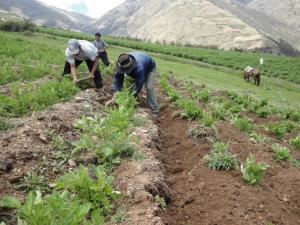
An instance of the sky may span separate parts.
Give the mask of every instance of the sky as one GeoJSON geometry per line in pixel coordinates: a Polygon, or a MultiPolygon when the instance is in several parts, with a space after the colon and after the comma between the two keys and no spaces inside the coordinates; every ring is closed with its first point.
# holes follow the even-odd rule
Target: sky
{"type": "Polygon", "coordinates": [[[49,5],[51,5],[70,11],[78,12],[95,18],[99,18],[107,12],[112,9],[124,2],[126,0],[38,0],[45,3],[49,5]]]}

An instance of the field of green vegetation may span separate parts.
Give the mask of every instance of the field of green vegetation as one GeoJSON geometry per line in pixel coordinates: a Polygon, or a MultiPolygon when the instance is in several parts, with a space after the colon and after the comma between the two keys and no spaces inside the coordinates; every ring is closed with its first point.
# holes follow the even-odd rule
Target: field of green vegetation
{"type": "MultiPolygon", "coordinates": [[[[269,77],[263,77],[260,87],[245,82],[240,71],[218,69],[204,65],[198,61],[240,70],[243,66],[239,64],[257,63],[261,55],[185,47],[167,46],[136,41],[106,37],[110,45],[108,51],[111,62],[115,62],[119,54],[136,49],[147,51],[156,59],[160,76],[159,83],[163,90],[160,94],[167,95],[166,103],[174,113],[173,117],[180,117],[184,120],[196,122],[197,126],[190,127],[187,131],[189,137],[197,139],[205,137],[208,128],[215,133],[209,139],[212,143],[211,152],[201,158],[207,167],[213,170],[240,170],[241,179],[234,181],[248,188],[257,185],[268,178],[266,171],[273,169],[265,161],[272,164],[286,163],[294,176],[294,166],[299,166],[299,160],[294,156],[300,147],[300,111],[300,87],[297,79],[293,80],[296,76],[294,69],[299,67],[297,59],[264,55],[267,64],[273,62],[269,77]],[[232,153],[231,140],[227,142],[218,139],[215,125],[226,122],[246,136],[257,147],[268,146],[270,151],[266,152],[247,153],[246,160],[242,160],[239,155],[232,153]],[[280,69],[279,75],[295,83],[275,78],[274,68],[280,69]],[[259,124],[248,118],[247,113],[264,122],[259,124]],[[289,77],[282,72],[284,68],[291,69],[293,76],[289,77]],[[169,70],[181,81],[169,79],[169,70]],[[265,162],[258,159],[259,155],[264,155],[265,162]],[[184,52],[181,56],[178,52],[184,52]]],[[[42,172],[34,171],[21,181],[27,185],[23,190],[25,201],[15,196],[0,196],[0,209],[14,209],[13,215],[19,224],[43,225],[56,224],[81,225],[101,225],[107,222],[117,223],[123,221],[126,217],[116,209],[116,200],[122,198],[122,194],[116,190],[113,184],[112,172],[121,162],[123,157],[143,158],[135,148],[139,141],[132,131],[139,126],[141,118],[137,118],[137,100],[126,90],[117,94],[115,105],[87,112],[75,121],[73,127],[69,130],[77,139],[71,142],[56,134],[51,137],[51,160],[55,160],[56,166],[71,165],[70,161],[91,150],[95,155],[95,163],[89,166],[78,165],[55,176],[52,187],[44,179],[42,172]]],[[[15,118],[21,119],[36,111],[44,110],[56,103],[70,100],[80,91],[68,77],[61,77],[63,66],[65,61],[64,54],[68,38],[93,39],[91,35],[46,28],[37,28],[37,32],[14,33],[1,31],[0,38],[2,45],[0,49],[1,66],[0,71],[0,88],[10,90],[0,94],[0,132],[16,129],[9,122],[15,118]]],[[[153,199],[161,209],[165,210],[167,206],[164,199],[157,195],[153,199]]],[[[13,225],[6,214],[0,214],[0,218],[6,219],[1,225],[13,225]]],[[[84,63],[80,68],[80,73],[84,73],[87,69],[84,63]]],[[[195,162],[195,168],[199,167],[201,163],[195,162]]],[[[229,175],[230,180],[237,177],[229,175]]],[[[181,134],[181,138],[187,138],[181,134]]],[[[6,143],[6,147],[11,143],[6,143]]]]}
{"type": "MultiPolygon", "coordinates": [[[[236,70],[242,70],[249,65],[257,68],[266,76],[284,79],[296,83],[300,83],[300,59],[298,58],[276,56],[268,54],[238,52],[234,51],[224,51],[215,49],[211,49],[179,46],[156,44],[135,40],[131,40],[120,38],[110,37],[106,37],[106,40],[112,45],[142,50],[148,52],[160,53],[173,56],[199,61],[210,64],[230,68],[236,70]],[[263,58],[265,62],[263,66],[259,64],[259,58],[263,58]]],[[[39,27],[37,31],[60,36],[70,38],[93,40],[93,36],[89,34],[68,31],[60,29],[55,29],[39,27]]]]}

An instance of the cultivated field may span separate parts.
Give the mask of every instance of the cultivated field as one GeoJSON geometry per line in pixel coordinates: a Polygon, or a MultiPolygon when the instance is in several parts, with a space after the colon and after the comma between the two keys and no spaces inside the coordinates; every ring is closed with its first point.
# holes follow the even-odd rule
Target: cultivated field
{"type": "MultiPolygon", "coordinates": [[[[299,59],[263,55],[268,65],[265,71],[269,77],[263,76],[260,87],[245,82],[239,70],[249,63],[254,66],[262,55],[182,47],[156,45],[130,40],[106,38],[111,45],[108,50],[111,61],[115,61],[119,54],[134,49],[149,51],[158,64],[160,74],[157,88],[161,110],[160,119],[152,120],[143,93],[135,100],[129,90],[119,93],[115,105],[106,108],[105,104],[113,95],[112,88],[114,65],[106,68],[101,65],[105,86],[99,93],[91,89],[79,90],[68,77],[61,77],[67,39],[73,37],[92,38],[84,34],[38,27],[38,32],[28,33],[16,33],[0,32],[1,45],[0,50],[1,65],[0,74],[0,225],[37,225],[62,224],[75,225],[88,224],[99,225],[103,224],[178,225],[218,224],[235,225],[300,225],[300,178],[300,101],[299,75],[295,72],[299,66],[299,59]],[[287,80],[281,80],[273,76],[283,77],[287,80]]],[[[82,65],[79,70],[82,77],[86,74],[86,66],[82,65]]]]}

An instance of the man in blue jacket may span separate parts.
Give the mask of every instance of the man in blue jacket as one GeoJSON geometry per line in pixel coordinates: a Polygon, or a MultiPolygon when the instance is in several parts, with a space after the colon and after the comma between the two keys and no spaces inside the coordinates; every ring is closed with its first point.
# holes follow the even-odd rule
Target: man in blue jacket
{"type": "Polygon", "coordinates": [[[117,66],[117,71],[115,75],[114,90],[117,91],[121,91],[123,87],[124,78],[124,74],[127,74],[135,80],[135,86],[134,97],[138,96],[142,89],[145,83],[146,93],[148,104],[153,113],[157,115],[159,112],[159,106],[157,100],[156,93],[154,88],[156,76],[156,64],[154,60],[148,55],[142,52],[135,51],[127,54],[121,54],[118,59],[117,66]]]}

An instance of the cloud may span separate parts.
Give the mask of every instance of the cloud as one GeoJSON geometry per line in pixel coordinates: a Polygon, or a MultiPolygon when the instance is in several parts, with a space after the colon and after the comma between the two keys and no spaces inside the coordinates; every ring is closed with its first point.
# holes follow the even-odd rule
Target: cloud
{"type": "Polygon", "coordinates": [[[38,0],[45,3],[49,5],[55,6],[69,11],[73,11],[82,13],[95,18],[99,18],[100,17],[110,10],[114,8],[124,2],[126,0],[38,0]]]}

